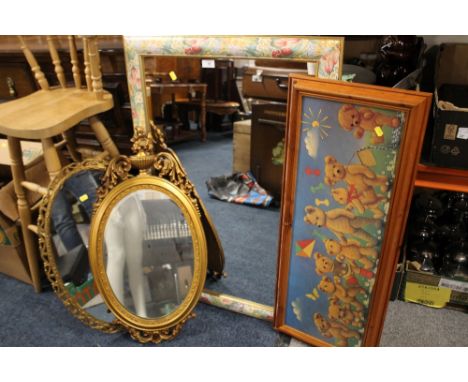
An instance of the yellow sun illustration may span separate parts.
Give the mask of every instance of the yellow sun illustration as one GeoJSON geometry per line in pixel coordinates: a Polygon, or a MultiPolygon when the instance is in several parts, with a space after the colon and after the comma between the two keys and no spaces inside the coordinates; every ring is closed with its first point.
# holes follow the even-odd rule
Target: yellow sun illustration
{"type": "MultiPolygon", "coordinates": [[[[308,127],[319,130],[320,137],[323,141],[327,136],[328,138],[328,133],[325,129],[330,129],[333,127],[325,123],[330,118],[326,115],[322,116],[322,109],[319,110],[316,116],[309,106],[308,113],[304,113],[303,116],[305,120],[301,121],[303,125],[308,125],[308,127]]],[[[307,128],[303,129],[307,131],[307,128]]]]}

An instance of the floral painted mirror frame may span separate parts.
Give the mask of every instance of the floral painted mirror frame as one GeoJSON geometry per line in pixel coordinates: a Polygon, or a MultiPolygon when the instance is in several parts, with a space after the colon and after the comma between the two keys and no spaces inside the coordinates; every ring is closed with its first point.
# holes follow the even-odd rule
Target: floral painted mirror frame
{"type": "MultiPolygon", "coordinates": [[[[134,128],[143,128],[148,132],[151,128],[159,138],[159,147],[168,150],[163,137],[151,124],[147,113],[144,59],[148,56],[164,56],[192,57],[212,59],[219,58],[290,60],[309,63],[308,67],[309,73],[320,78],[335,79],[341,79],[343,63],[344,37],[290,36],[168,36],[138,37],[124,36],[124,45],[128,83],[134,128]]],[[[264,305],[237,297],[205,290],[202,295],[202,300],[210,304],[269,321],[273,320],[273,307],[264,305]]],[[[197,194],[197,199],[201,205],[202,219],[208,243],[208,273],[218,278],[223,274],[224,262],[224,252],[212,221],[201,200],[197,194]]]]}
{"type": "Polygon", "coordinates": [[[201,219],[200,206],[194,192],[194,187],[186,177],[176,157],[169,152],[163,151],[157,153],[153,152],[154,144],[152,134],[146,132],[142,129],[137,129],[132,140],[134,155],[129,157],[125,156],[116,157],[110,162],[105,174],[102,179],[102,186],[98,190],[98,199],[94,208],[89,247],[90,265],[96,280],[96,284],[106,304],[115,316],[118,324],[127,329],[132,337],[142,343],[158,343],[162,341],[171,339],[177,335],[186,321],[194,316],[192,312],[199,299],[204,285],[207,269],[207,249],[206,240],[201,219]],[[104,232],[111,213],[118,203],[126,196],[139,191],[153,191],[162,193],[169,197],[182,212],[188,225],[192,237],[194,261],[192,281],[187,294],[176,308],[169,313],[157,318],[143,318],[132,312],[119,301],[111,286],[106,272],[104,256],[104,232]],[[140,173],[134,177],[131,173],[132,169],[140,173]]]}
{"type": "Polygon", "coordinates": [[[327,81],[293,74],[289,80],[288,108],[289,114],[287,127],[284,189],[281,208],[279,261],[274,325],[279,330],[312,345],[327,346],[378,346],[403,236],[432,95],[427,93],[342,82],[327,81]]]}

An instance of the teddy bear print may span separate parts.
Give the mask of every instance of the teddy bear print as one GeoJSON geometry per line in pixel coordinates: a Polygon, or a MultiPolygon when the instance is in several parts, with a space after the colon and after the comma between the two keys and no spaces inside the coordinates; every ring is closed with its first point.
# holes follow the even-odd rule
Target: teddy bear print
{"type": "Polygon", "coordinates": [[[346,131],[353,131],[354,138],[361,139],[365,132],[371,134],[371,144],[382,144],[384,141],[384,135],[380,136],[376,134],[375,129],[378,126],[387,126],[393,128],[399,127],[400,123],[400,119],[395,117],[391,117],[379,112],[374,111],[368,108],[361,107],[357,109],[354,105],[346,104],[339,109],[338,118],[339,125],[346,131]]]}
{"type": "Polygon", "coordinates": [[[330,274],[342,278],[345,282],[347,287],[360,287],[361,285],[367,288],[370,287],[372,281],[375,275],[372,270],[367,270],[348,263],[349,262],[340,262],[335,259],[331,259],[317,252],[314,254],[315,264],[315,270],[318,275],[322,276],[330,274]]]}
{"type": "Polygon", "coordinates": [[[361,311],[352,311],[348,306],[340,304],[339,300],[335,298],[329,298],[328,314],[328,318],[336,322],[339,322],[347,326],[352,326],[356,328],[362,329],[363,325],[364,315],[361,311]]]}
{"type": "Polygon", "coordinates": [[[356,299],[357,295],[363,295],[367,297],[367,293],[363,288],[359,287],[350,287],[346,288],[340,283],[340,277],[334,276],[334,282],[327,276],[323,276],[317,287],[321,291],[329,295],[329,298],[333,298],[336,299],[345,305],[349,307],[353,307],[355,311],[361,312],[364,308],[363,304],[356,299]]]}
{"type": "Polygon", "coordinates": [[[382,218],[384,215],[383,211],[379,208],[379,203],[387,199],[385,197],[377,195],[373,187],[369,187],[362,192],[358,193],[352,184],[349,189],[343,188],[335,188],[331,190],[333,199],[339,204],[345,207],[345,209],[350,210],[356,209],[361,215],[367,210],[372,212],[374,218],[382,218]]]}
{"type": "Polygon", "coordinates": [[[352,275],[352,271],[350,265],[342,262],[340,262],[335,259],[331,259],[323,255],[318,252],[314,254],[315,263],[316,267],[315,270],[318,275],[323,276],[329,273],[334,273],[332,274],[341,277],[349,277],[352,275]]]}
{"type": "Polygon", "coordinates": [[[348,328],[344,325],[338,322],[333,320],[329,320],[325,318],[319,313],[315,313],[313,316],[314,323],[319,331],[324,337],[329,338],[335,338],[337,346],[348,346],[348,340],[354,338],[359,341],[360,339],[360,334],[356,331],[352,330],[348,328]]]}
{"type": "Polygon", "coordinates": [[[387,176],[377,175],[370,169],[366,166],[359,164],[353,164],[345,165],[337,161],[335,157],[328,155],[324,157],[325,167],[325,174],[324,183],[327,185],[332,186],[341,181],[342,181],[353,187],[358,194],[367,195],[366,197],[369,198],[369,194],[364,194],[365,192],[369,192],[371,187],[380,187],[381,192],[386,192],[388,188],[388,181],[387,176]]]}
{"type": "Polygon", "coordinates": [[[325,239],[324,243],[327,253],[341,263],[347,261],[351,266],[356,265],[368,270],[373,267],[377,257],[377,249],[365,247],[360,246],[358,242],[354,242],[350,240],[346,243],[340,243],[332,239],[325,239]]]}
{"type": "Polygon", "coordinates": [[[375,238],[363,229],[365,226],[373,225],[380,229],[381,224],[381,220],[368,217],[357,216],[350,212],[344,209],[333,209],[328,211],[324,211],[317,207],[309,205],[305,207],[306,216],[305,214],[304,218],[305,223],[320,227],[326,228],[336,235],[341,242],[347,242],[346,234],[351,235],[362,240],[367,243],[367,246],[372,247],[376,245],[377,241],[375,238]]]}

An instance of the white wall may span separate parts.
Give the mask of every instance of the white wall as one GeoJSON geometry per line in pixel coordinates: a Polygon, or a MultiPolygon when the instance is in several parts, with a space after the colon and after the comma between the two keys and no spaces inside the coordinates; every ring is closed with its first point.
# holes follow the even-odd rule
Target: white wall
{"type": "Polygon", "coordinates": [[[429,47],[433,45],[444,43],[468,43],[468,35],[422,35],[427,46],[429,47]]]}

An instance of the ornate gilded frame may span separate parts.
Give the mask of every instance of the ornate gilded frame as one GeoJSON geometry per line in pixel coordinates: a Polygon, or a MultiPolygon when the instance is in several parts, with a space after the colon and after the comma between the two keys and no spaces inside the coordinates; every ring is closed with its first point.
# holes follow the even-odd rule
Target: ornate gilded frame
{"type": "Polygon", "coordinates": [[[100,170],[105,171],[108,163],[106,161],[98,159],[88,159],[81,162],[75,162],[61,169],[50,184],[47,192],[42,199],[39,208],[39,213],[37,222],[38,228],[39,246],[41,257],[43,261],[45,273],[54,291],[70,312],[74,316],[87,325],[93,328],[109,333],[114,333],[122,330],[122,326],[116,322],[106,322],[95,317],[82,308],[74,296],[73,297],[65,287],[55,260],[55,250],[50,233],[52,221],[51,216],[53,203],[57,194],[62,187],[65,181],[73,176],[73,175],[86,170],[100,170]]]}
{"type": "Polygon", "coordinates": [[[207,246],[198,201],[194,193],[193,185],[189,182],[181,168],[178,159],[169,152],[160,152],[153,155],[153,145],[151,133],[146,134],[142,129],[137,129],[135,134],[133,150],[138,153],[130,157],[120,156],[111,161],[102,180],[102,186],[98,191],[98,199],[95,206],[91,230],[89,250],[91,269],[95,275],[97,287],[110,310],[114,313],[117,322],[128,330],[132,338],[144,343],[152,342],[156,343],[173,338],[178,334],[186,320],[194,316],[192,311],[198,301],[204,286],[207,268],[207,246]],[[153,190],[162,192],[170,197],[172,201],[176,203],[184,215],[192,233],[194,256],[194,266],[192,283],[188,293],[181,304],[173,311],[167,315],[160,318],[142,318],[127,310],[119,301],[113,292],[107,277],[104,264],[103,245],[104,230],[113,207],[127,195],[138,190],[153,190]],[[139,169],[139,174],[133,178],[130,173],[132,168],[139,169]]]}
{"type": "MultiPolygon", "coordinates": [[[[127,76],[134,129],[142,128],[148,131],[153,130],[158,148],[173,153],[166,145],[162,136],[152,124],[148,117],[146,102],[147,98],[145,82],[144,60],[145,56],[169,56],[211,58],[264,59],[282,59],[314,63],[316,77],[331,79],[341,79],[343,62],[344,42],[344,37],[290,36],[172,36],[138,37],[124,36],[124,46],[127,76]]],[[[225,294],[220,295],[206,290],[202,295],[202,301],[230,310],[265,320],[272,321],[273,313],[273,307],[268,306],[225,294]]],[[[210,275],[219,278],[223,274],[224,264],[224,253],[218,236],[211,219],[200,198],[194,189],[195,196],[201,206],[202,220],[208,242],[208,270],[210,275]]]]}

